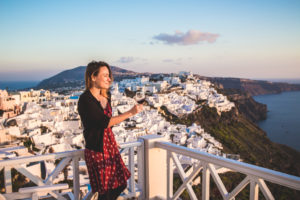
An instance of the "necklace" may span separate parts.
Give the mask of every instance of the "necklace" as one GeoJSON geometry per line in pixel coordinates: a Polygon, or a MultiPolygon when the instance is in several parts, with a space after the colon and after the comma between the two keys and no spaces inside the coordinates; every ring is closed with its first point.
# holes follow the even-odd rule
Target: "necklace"
{"type": "Polygon", "coordinates": [[[105,109],[107,105],[107,99],[104,97],[100,95],[101,96],[97,97],[97,99],[100,103],[103,109],[105,109]]]}
{"type": "Polygon", "coordinates": [[[95,95],[91,92],[98,102],[100,102],[101,105],[103,109],[105,109],[107,105],[107,101],[108,103],[107,99],[108,98],[106,98],[100,94],[97,94],[95,95]]]}

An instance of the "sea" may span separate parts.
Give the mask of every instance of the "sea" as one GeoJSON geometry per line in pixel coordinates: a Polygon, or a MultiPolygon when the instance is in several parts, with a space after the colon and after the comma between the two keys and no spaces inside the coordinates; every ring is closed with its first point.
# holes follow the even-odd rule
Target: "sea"
{"type": "Polygon", "coordinates": [[[38,85],[38,83],[41,81],[0,81],[0,89],[4,90],[4,89],[8,91],[12,91],[24,89],[33,88],[38,85]]]}
{"type": "Polygon", "coordinates": [[[267,119],[262,121],[258,122],[259,127],[263,129],[267,134],[268,137],[274,142],[287,145],[299,151],[300,153],[300,91],[294,91],[290,92],[285,92],[278,94],[265,95],[253,96],[256,101],[267,105],[268,112],[267,113],[267,119]]]}

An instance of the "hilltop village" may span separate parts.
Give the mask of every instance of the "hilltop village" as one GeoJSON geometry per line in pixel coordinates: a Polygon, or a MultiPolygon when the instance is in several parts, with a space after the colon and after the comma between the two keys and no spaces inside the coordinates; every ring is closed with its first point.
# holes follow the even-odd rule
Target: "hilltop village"
{"type": "MultiPolygon", "coordinates": [[[[162,106],[169,111],[172,115],[183,116],[194,112],[202,106],[206,104],[210,107],[215,107],[220,116],[223,112],[230,111],[235,105],[227,99],[227,97],[217,92],[209,81],[201,80],[195,76],[190,72],[181,72],[171,76],[159,77],[155,80],[145,76],[132,79],[123,79],[122,81],[113,83],[111,90],[112,99],[113,117],[128,110],[136,103],[135,97],[127,93],[135,94],[137,92],[145,94],[146,103],[144,107],[144,111],[112,128],[117,142],[121,143],[135,141],[141,136],[149,134],[155,134],[164,136],[166,140],[170,142],[216,155],[232,158],[232,155],[228,155],[222,152],[222,144],[203,129],[200,124],[193,124],[189,126],[174,123],[166,120],[162,113],[162,106]]],[[[77,104],[79,96],[83,92],[83,88],[70,88],[70,94],[60,94],[56,91],[42,90],[38,90],[22,91],[11,94],[4,90],[0,90],[0,109],[1,113],[0,124],[0,159],[7,159],[19,156],[34,155],[66,151],[84,148],[83,128],[77,110],[77,104]]],[[[179,159],[181,163],[190,165],[195,161],[188,157],[182,156],[179,159]]],[[[54,162],[46,161],[46,168],[50,173],[55,167],[54,162]]],[[[239,155],[234,158],[239,160],[239,155]]],[[[126,156],[123,161],[127,162],[126,156]]],[[[36,166],[31,166],[28,169],[36,166]]]]}

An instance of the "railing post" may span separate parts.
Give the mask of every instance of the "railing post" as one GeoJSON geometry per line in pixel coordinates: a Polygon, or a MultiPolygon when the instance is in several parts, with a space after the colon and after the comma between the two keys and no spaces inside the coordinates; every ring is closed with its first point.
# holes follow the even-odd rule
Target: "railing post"
{"type": "Polygon", "coordinates": [[[12,193],[12,185],[11,170],[11,166],[5,166],[4,169],[4,175],[5,189],[6,193],[12,193]]]}
{"type": "Polygon", "coordinates": [[[208,166],[208,164],[204,162],[203,161],[203,165],[202,180],[202,200],[209,200],[210,184],[210,172],[208,166]]]}
{"type": "Polygon", "coordinates": [[[255,179],[252,178],[250,181],[250,200],[258,200],[259,188],[259,187],[255,179]]]}
{"type": "Polygon", "coordinates": [[[135,179],[134,181],[135,175],[135,171],[134,167],[135,169],[134,162],[134,147],[130,147],[129,150],[129,168],[131,175],[129,183],[129,189],[131,193],[135,193],[135,179]]]}
{"type": "Polygon", "coordinates": [[[144,159],[145,161],[144,155],[145,157],[144,148],[144,140],[140,139],[137,140],[142,143],[142,145],[137,147],[137,159],[138,177],[138,186],[141,191],[140,190],[140,194],[138,198],[140,200],[144,200],[145,198],[145,163],[144,159]]]}
{"type": "Polygon", "coordinates": [[[167,155],[166,150],[159,148],[155,148],[155,142],[160,141],[165,141],[165,139],[158,135],[148,135],[138,138],[144,140],[144,144],[145,150],[144,149],[145,157],[144,155],[145,163],[145,199],[149,199],[149,200],[158,198],[163,199],[167,199],[167,155]]]}
{"type": "Polygon", "coordinates": [[[172,158],[171,153],[170,151],[167,151],[167,198],[168,200],[172,198],[173,194],[173,162],[172,158]]]}
{"type": "Polygon", "coordinates": [[[73,184],[74,196],[75,200],[79,200],[80,183],[79,182],[79,157],[75,156],[75,158],[74,156],[72,160],[73,172],[73,184]]]}

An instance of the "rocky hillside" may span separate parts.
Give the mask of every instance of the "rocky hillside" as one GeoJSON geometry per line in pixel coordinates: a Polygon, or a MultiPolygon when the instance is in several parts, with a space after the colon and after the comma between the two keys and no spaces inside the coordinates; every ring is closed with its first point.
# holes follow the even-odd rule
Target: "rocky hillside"
{"type": "Polygon", "coordinates": [[[269,168],[275,170],[298,176],[300,176],[300,152],[297,151],[287,146],[274,143],[267,137],[267,133],[258,127],[255,121],[266,117],[266,106],[255,101],[249,94],[243,93],[234,93],[232,90],[228,91],[218,89],[224,94],[230,93],[229,98],[234,101],[236,106],[228,112],[222,112],[220,116],[215,108],[211,108],[204,104],[197,110],[190,114],[179,117],[169,112],[165,106],[160,107],[159,111],[169,122],[177,124],[184,124],[189,126],[195,123],[202,126],[205,130],[223,144],[224,150],[227,153],[240,154],[241,157],[245,162],[269,168]],[[284,160],[284,164],[281,162],[284,160]]]}
{"type": "Polygon", "coordinates": [[[223,94],[223,95],[227,96],[230,101],[234,102],[236,106],[238,111],[247,118],[253,122],[257,122],[261,120],[265,120],[267,116],[267,105],[257,102],[256,102],[250,94],[246,92],[243,92],[237,89],[218,89],[217,87],[218,92],[223,94]]]}
{"type": "MultiPolygon", "coordinates": [[[[193,123],[200,125],[217,140],[222,143],[224,153],[239,154],[244,162],[260,166],[293,175],[300,176],[300,152],[297,151],[285,145],[275,143],[270,140],[266,132],[259,128],[255,121],[266,118],[266,105],[256,102],[248,93],[235,89],[222,89],[218,88],[218,92],[227,95],[229,99],[235,103],[236,107],[228,112],[223,112],[220,116],[215,108],[211,108],[206,105],[202,105],[202,107],[194,112],[180,118],[170,113],[166,107],[162,106],[159,111],[166,119],[172,123],[179,123],[189,126],[193,123]]],[[[276,199],[285,199],[285,197],[290,197],[287,199],[296,199],[300,194],[299,192],[273,184],[268,184],[272,192],[276,199]]],[[[236,173],[227,173],[221,176],[226,184],[227,190],[230,191],[244,178],[244,175],[236,173]]],[[[211,195],[212,199],[222,199],[216,188],[213,185],[211,195]]],[[[249,199],[247,189],[237,199],[249,199]]],[[[189,199],[188,194],[184,193],[181,197],[183,199],[189,199]]],[[[197,191],[197,196],[201,196],[201,191],[197,191]]]]}

